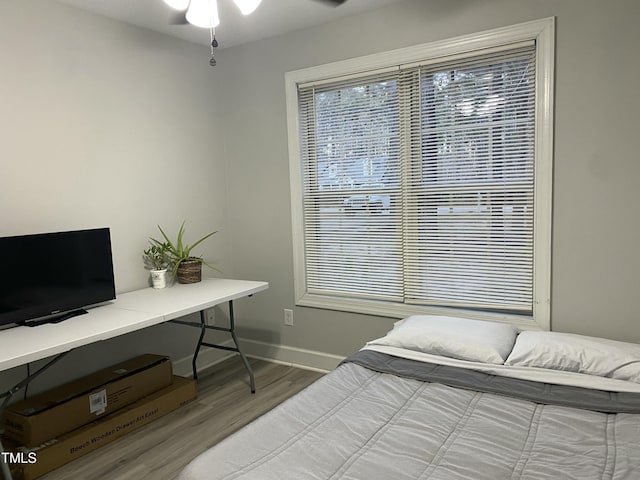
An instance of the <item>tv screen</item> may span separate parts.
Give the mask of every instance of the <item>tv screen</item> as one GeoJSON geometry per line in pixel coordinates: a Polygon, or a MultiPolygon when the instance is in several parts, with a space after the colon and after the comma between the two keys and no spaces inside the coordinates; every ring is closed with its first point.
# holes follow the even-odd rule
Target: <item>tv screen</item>
{"type": "Polygon", "coordinates": [[[44,323],[56,315],[63,319],[67,312],[83,313],[83,308],[115,299],[115,291],[110,234],[109,228],[6,237],[0,238],[0,251],[3,273],[0,277],[0,325],[27,323],[36,320],[44,323]]]}

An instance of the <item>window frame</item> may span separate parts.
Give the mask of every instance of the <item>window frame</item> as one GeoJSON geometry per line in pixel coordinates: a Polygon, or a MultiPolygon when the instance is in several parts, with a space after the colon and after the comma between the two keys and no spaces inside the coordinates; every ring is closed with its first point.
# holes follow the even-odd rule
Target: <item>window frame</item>
{"type": "Polygon", "coordinates": [[[415,314],[453,315],[468,318],[509,323],[521,328],[551,330],[551,255],[553,140],[555,17],[542,19],[458,37],[336,62],[285,73],[292,225],[295,305],[397,318],[415,314]],[[531,40],[536,42],[535,130],[534,205],[533,314],[529,316],[442,307],[435,307],[371,300],[335,297],[308,293],[306,285],[306,264],[304,239],[303,186],[298,99],[298,85],[313,82],[319,82],[391,68],[416,62],[422,62],[489,49],[531,40]]]}

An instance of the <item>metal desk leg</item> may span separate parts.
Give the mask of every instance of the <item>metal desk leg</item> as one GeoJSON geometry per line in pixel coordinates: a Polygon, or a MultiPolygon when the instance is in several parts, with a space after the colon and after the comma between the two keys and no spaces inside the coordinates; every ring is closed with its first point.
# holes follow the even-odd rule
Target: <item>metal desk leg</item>
{"type": "Polygon", "coordinates": [[[250,379],[250,383],[251,393],[254,394],[255,392],[255,384],[254,375],[251,367],[245,355],[241,352],[237,338],[235,332],[235,328],[233,306],[233,302],[229,300],[230,331],[230,332],[236,346],[237,351],[239,354],[249,374],[250,379]]]}
{"type": "Polygon", "coordinates": [[[197,368],[196,364],[199,351],[203,343],[203,341],[206,331],[207,326],[205,319],[205,312],[200,310],[200,324],[201,330],[192,361],[193,379],[197,381],[197,368]]]}
{"type": "Polygon", "coordinates": [[[250,365],[245,355],[241,352],[235,330],[235,322],[233,306],[233,301],[229,301],[229,310],[230,328],[226,328],[217,326],[210,326],[206,324],[206,319],[204,310],[200,312],[200,323],[190,322],[179,320],[172,320],[172,322],[193,327],[197,327],[201,330],[192,361],[193,378],[197,380],[197,357],[202,346],[235,352],[239,353],[242,361],[249,374],[251,393],[255,393],[255,383],[254,374],[250,365]],[[219,345],[203,342],[206,330],[215,330],[230,333],[236,347],[230,347],[223,345],[219,345]]]}

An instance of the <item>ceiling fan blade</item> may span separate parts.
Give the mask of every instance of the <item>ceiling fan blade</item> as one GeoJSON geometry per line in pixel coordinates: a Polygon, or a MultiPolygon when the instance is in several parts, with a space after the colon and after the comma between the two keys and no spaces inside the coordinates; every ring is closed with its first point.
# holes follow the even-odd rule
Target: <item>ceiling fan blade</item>
{"type": "Polygon", "coordinates": [[[315,0],[317,1],[331,5],[336,7],[346,2],[346,0],[315,0]]]}
{"type": "Polygon", "coordinates": [[[174,11],[170,13],[169,18],[169,22],[167,22],[171,25],[186,25],[189,23],[186,18],[186,10],[184,11],[174,11]]]}

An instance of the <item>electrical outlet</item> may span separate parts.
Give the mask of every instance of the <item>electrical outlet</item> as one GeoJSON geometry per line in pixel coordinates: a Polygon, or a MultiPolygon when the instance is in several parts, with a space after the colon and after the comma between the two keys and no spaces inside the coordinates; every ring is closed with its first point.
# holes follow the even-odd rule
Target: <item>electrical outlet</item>
{"type": "Polygon", "coordinates": [[[288,326],[293,326],[293,311],[290,309],[284,309],[284,324],[288,326]]]}
{"type": "Polygon", "coordinates": [[[210,308],[206,310],[206,315],[207,323],[210,325],[215,325],[215,310],[214,308],[210,308]]]}

